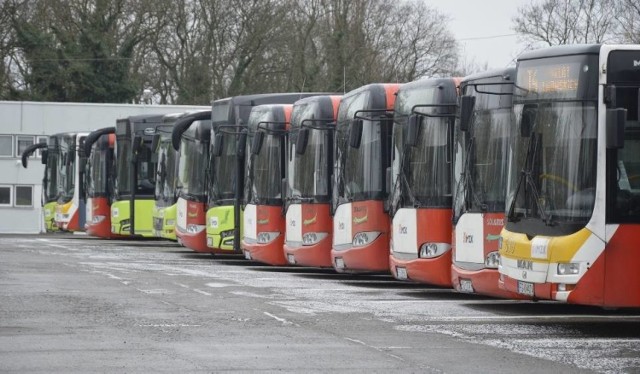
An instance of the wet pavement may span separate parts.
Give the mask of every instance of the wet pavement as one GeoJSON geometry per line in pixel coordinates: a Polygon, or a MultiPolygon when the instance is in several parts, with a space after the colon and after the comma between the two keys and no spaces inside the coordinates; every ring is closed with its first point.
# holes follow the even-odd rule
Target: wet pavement
{"type": "Polygon", "coordinates": [[[566,372],[640,373],[640,310],[607,310],[545,302],[510,301],[457,293],[451,290],[396,281],[387,275],[340,275],[328,269],[268,266],[245,260],[240,255],[216,256],[195,253],[166,241],[107,241],[76,235],[62,235],[0,236],[0,372],[85,372],[89,371],[130,372],[309,371],[467,373],[566,372]]]}

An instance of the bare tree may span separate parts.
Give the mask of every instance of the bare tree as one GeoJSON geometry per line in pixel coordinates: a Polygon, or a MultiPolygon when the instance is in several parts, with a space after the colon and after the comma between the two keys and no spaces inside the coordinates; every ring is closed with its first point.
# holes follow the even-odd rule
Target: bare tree
{"type": "Polygon", "coordinates": [[[619,41],[626,43],[632,43],[636,44],[640,43],[640,3],[636,0],[617,0],[615,8],[616,16],[618,23],[618,27],[616,31],[616,35],[619,41]]]}
{"type": "Polygon", "coordinates": [[[517,16],[513,19],[514,29],[524,40],[531,45],[541,44],[550,46],[554,45],[578,43],[601,43],[613,40],[616,24],[616,14],[611,0],[543,0],[543,1],[528,4],[520,8],[517,16]]]}

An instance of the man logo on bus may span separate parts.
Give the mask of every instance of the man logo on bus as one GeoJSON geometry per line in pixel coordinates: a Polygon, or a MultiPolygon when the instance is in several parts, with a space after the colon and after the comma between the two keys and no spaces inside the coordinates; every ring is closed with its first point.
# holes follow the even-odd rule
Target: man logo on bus
{"type": "Polygon", "coordinates": [[[633,60],[633,67],[639,67],[640,65],[640,60],[633,60]]]}
{"type": "Polygon", "coordinates": [[[398,227],[399,234],[408,234],[408,227],[401,224],[399,224],[398,227]]]}

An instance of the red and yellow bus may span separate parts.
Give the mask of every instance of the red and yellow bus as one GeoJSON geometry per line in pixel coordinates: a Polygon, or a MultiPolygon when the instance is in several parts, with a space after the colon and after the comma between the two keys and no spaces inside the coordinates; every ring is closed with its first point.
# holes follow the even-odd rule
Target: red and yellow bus
{"type": "Polygon", "coordinates": [[[453,143],[454,126],[457,104],[459,78],[435,78],[415,81],[403,85],[398,92],[395,107],[393,134],[393,159],[390,176],[393,182],[390,212],[392,219],[391,251],[389,257],[391,273],[399,280],[410,280],[443,286],[451,286],[451,236],[453,143]]]}
{"type": "Polygon", "coordinates": [[[386,205],[389,192],[387,187],[386,176],[391,160],[391,141],[393,109],[399,84],[371,84],[359,88],[344,95],[339,106],[334,149],[334,186],[332,202],[333,216],[333,240],[331,254],[333,267],[339,272],[348,272],[389,271],[389,239],[390,221],[386,205]]]}
{"type": "Polygon", "coordinates": [[[241,247],[246,258],[273,265],[287,265],[283,250],[285,230],[285,218],[283,213],[284,201],[283,181],[285,177],[285,159],[287,139],[293,105],[289,104],[258,105],[252,109],[247,125],[248,131],[247,156],[244,196],[245,205],[243,217],[244,223],[244,232],[241,247]]]}
{"type": "Polygon", "coordinates": [[[640,129],[638,114],[640,82],[640,45],[574,45],[553,47],[524,53],[518,58],[513,111],[516,129],[515,140],[508,158],[510,179],[507,186],[506,217],[500,248],[500,287],[533,298],[608,307],[640,307],[640,301],[640,149],[640,129]]]}
{"type": "Polygon", "coordinates": [[[293,106],[288,146],[286,175],[287,191],[285,204],[286,222],[284,253],[289,263],[305,266],[332,267],[331,253],[333,234],[333,220],[331,214],[331,197],[332,185],[330,177],[334,166],[332,149],[334,141],[335,124],[341,96],[316,96],[297,101],[293,106]]]}
{"type": "Polygon", "coordinates": [[[58,164],[58,173],[59,193],[56,206],[55,222],[59,229],[72,232],[84,230],[86,217],[86,198],[84,189],[85,183],[84,183],[86,160],[86,156],[84,152],[84,140],[88,134],[84,132],[80,133],[71,132],[69,133],[59,134],[59,143],[60,161],[58,164]]]}

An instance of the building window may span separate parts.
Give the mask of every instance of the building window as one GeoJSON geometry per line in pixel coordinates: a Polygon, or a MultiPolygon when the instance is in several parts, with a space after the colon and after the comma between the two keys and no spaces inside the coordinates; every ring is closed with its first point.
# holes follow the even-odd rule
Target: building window
{"type": "Polygon", "coordinates": [[[10,186],[4,185],[0,185],[0,206],[11,206],[12,204],[12,187],[10,186]]]}
{"type": "Polygon", "coordinates": [[[16,185],[15,188],[15,207],[33,207],[33,186],[27,185],[16,185]]]}
{"type": "Polygon", "coordinates": [[[34,144],[34,137],[32,136],[17,136],[16,139],[16,157],[21,157],[23,152],[30,146],[34,144]]]}
{"type": "Polygon", "coordinates": [[[0,135],[0,157],[12,157],[13,155],[13,137],[10,135],[0,135]]]}
{"type": "MultiPolygon", "coordinates": [[[[38,136],[37,138],[37,142],[39,143],[43,143],[47,144],[48,138],[47,136],[38,136]]],[[[41,158],[42,156],[42,149],[38,149],[36,152],[36,157],[41,158]]]]}

